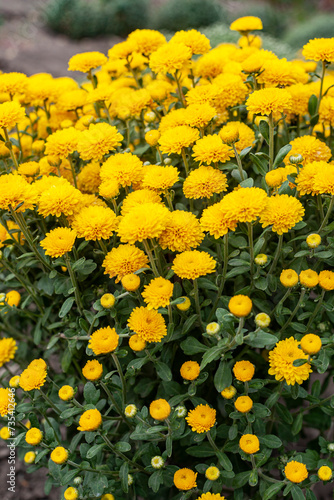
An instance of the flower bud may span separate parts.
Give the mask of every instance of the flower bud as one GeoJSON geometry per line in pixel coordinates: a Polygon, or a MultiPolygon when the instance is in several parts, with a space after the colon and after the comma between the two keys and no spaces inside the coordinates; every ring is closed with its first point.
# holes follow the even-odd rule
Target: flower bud
{"type": "Polygon", "coordinates": [[[212,466],[205,470],[205,477],[209,480],[214,481],[218,479],[220,475],[220,472],[218,468],[214,466],[212,466]]]}
{"type": "Polygon", "coordinates": [[[128,474],[128,484],[130,487],[133,483],[133,476],[130,474],[128,474]]]}
{"type": "Polygon", "coordinates": [[[154,469],[161,469],[164,465],[164,459],[160,456],[156,456],[151,459],[151,464],[154,469]]]}
{"type": "Polygon", "coordinates": [[[271,321],[269,315],[265,313],[260,313],[255,316],[255,322],[257,327],[259,327],[263,328],[268,327],[271,321]]]}
{"type": "Polygon", "coordinates": [[[156,117],[155,113],[152,111],[147,111],[144,115],[144,119],[145,121],[150,123],[154,121],[156,117]]]}
{"type": "Polygon", "coordinates": [[[268,259],[267,255],[265,254],[258,254],[255,258],[254,260],[257,265],[263,266],[267,263],[268,259]]]}
{"type": "Polygon", "coordinates": [[[177,417],[181,418],[186,416],[187,414],[187,409],[183,406],[178,406],[175,408],[175,412],[177,416],[177,417]]]}
{"type": "Polygon", "coordinates": [[[206,333],[213,336],[217,334],[218,333],[220,329],[220,325],[219,324],[215,322],[210,322],[206,327],[206,333]]]}
{"type": "Polygon", "coordinates": [[[137,408],[134,404],[130,404],[126,406],[124,412],[125,416],[131,418],[135,416],[137,412],[137,408]]]}
{"type": "Polygon", "coordinates": [[[315,234],[311,234],[306,238],[306,242],[309,248],[317,248],[321,243],[321,237],[319,234],[313,233],[315,234]]]}
{"type": "Polygon", "coordinates": [[[190,308],[191,304],[190,299],[187,297],[179,297],[185,300],[184,301],[184,302],[177,304],[176,305],[177,308],[182,311],[186,311],[190,308]]]}
{"type": "Polygon", "coordinates": [[[164,164],[166,165],[170,165],[172,162],[173,161],[169,158],[165,158],[164,160],[164,164]]]}
{"type": "Polygon", "coordinates": [[[292,164],[301,164],[303,161],[303,156],[300,154],[294,154],[296,155],[291,155],[289,158],[289,162],[292,164]]]}
{"type": "Polygon", "coordinates": [[[103,308],[108,309],[112,308],[114,305],[116,300],[113,294],[109,293],[105,293],[101,298],[100,301],[103,308]]]}
{"type": "Polygon", "coordinates": [[[78,476],[76,476],[73,481],[73,483],[77,486],[81,484],[83,480],[82,477],[78,476]]]}

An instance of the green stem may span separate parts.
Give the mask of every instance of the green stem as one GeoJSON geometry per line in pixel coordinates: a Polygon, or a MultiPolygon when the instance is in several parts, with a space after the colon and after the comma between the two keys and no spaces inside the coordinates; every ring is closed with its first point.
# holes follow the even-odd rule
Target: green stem
{"type": "Polygon", "coordinates": [[[268,275],[272,274],[275,271],[278,260],[281,253],[283,242],[283,234],[281,235],[279,235],[279,239],[278,244],[274,258],[274,259],[270,268],[268,272],[268,275]]]}
{"type": "Polygon", "coordinates": [[[236,149],[235,144],[233,144],[233,148],[235,156],[237,161],[239,173],[241,178],[241,181],[245,180],[244,174],[243,172],[242,163],[239,155],[236,149]]]}
{"type": "Polygon", "coordinates": [[[254,267],[254,251],[253,232],[253,227],[251,222],[247,222],[248,230],[249,249],[250,255],[250,269],[251,281],[253,281],[254,267]]]}
{"type": "Polygon", "coordinates": [[[194,295],[195,301],[196,311],[198,315],[201,328],[205,331],[201,316],[201,309],[199,299],[199,294],[198,283],[197,279],[195,279],[193,280],[194,288],[194,295]]]}
{"type": "Polygon", "coordinates": [[[269,115],[269,171],[272,170],[274,159],[274,125],[273,114],[272,111],[269,115]]]}
{"type": "Polygon", "coordinates": [[[75,188],[77,188],[77,181],[76,176],[75,167],[73,159],[71,155],[69,155],[68,158],[68,160],[70,163],[72,175],[75,188]]]}
{"type": "Polygon", "coordinates": [[[6,147],[9,149],[11,158],[15,166],[16,170],[18,170],[19,166],[16,158],[13,152],[12,145],[12,144],[10,141],[10,139],[6,127],[3,128],[3,129],[6,141],[6,147]]]}
{"type": "Polygon", "coordinates": [[[332,194],[331,198],[327,212],[325,217],[322,222],[322,223],[318,231],[318,233],[320,233],[326,225],[328,221],[330,215],[333,208],[334,201],[334,197],[332,194]]]}
{"type": "Polygon", "coordinates": [[[297,313],[302,302],[304,298],[305,292],[306,294],[306,289],[302,289],[299,299],[296,306],[291,314],[289,318],[283,326],[280,331],[280,336],[286,330],[292,321],[294,317],[297,313]]]}
{"type": "Polygon", "coordinates": [[[106,255],[108,254],[108,250],[105,242],[101,239],[97,241],[99,242],[98,243],[103,253],[106,255]]]}
{"type": "Polygon", "coordinates": [[[316,113],[314,114],[318,114],[321,101],[323,93],[323,86],[325,74],[326,68],[326,61],[322,61],[322,71],[320,85],[319,97],[317,101],[316,113]]]}
{"type": "Polygon", "coordinates": [[[186,106],[185,100],[182,89],[179,78],[178,77],[178,71],[176,71],[174,76],[177,84],[179,96],[180,97],[180,101],[183,107],[185,108],[186,106]]]}
{"type": "Polygon", "coordinates": [[[57,414],[58,415],[62,414],[61,413],[61,412],[55,405],[51,400],[42,390],[43,389],[39,389],[40,393],[45,400],[54,410],[57,414]]]}
{"type": "Polygon", "coordinates": [[[149,259],[153,272],[156,277],[159,277],[160,275],[157,269],[153,255],[151,249],[149,248],[149,244],[147,240],[143,240],[143,243],[144,247],[149,259]]]}
{"type": "Polygon", "coordinates": [[[75,298],[77,305],[79,313],[82,317],[83,313],[83,307],[81,297],[79,290],[78,284],[73,270],[72,267],[68,253],[64,254],[66,265],[68,269],[72,285],[74,289],[75,298]]]}
{"type": "Polygon", "coordinates": [[[282,298],[277,304],[271,312],[270,315],[272,317],[277,309],[278,309],[280,305],[282,305],[291,293],[292,289],[293,288],[288,288],[288,289],[282,298]]]}
{"type": "Polygon", "coordinates": [[[322,222],[324,219],[324,213],[322,201],[321,194],[318,194],[317,197],[317,207],[319,211],[321,219],[322,222]]]}
{"type": "Polygon", "coordinates": [[[210,313],[208,317],[208,323],[211,321],[217,307],[223,291],[226,279],[225,277],[226,275],[228,263],[228,233],[226,233],[223,238],[224,250],[224,261],[222,273],[222,277],[217,294],[217,296],[213,305],[210,313]]]}
{"type": "Polygon", "coordinates": [[[135,462],[134,462],[127,457],[123,453],[118,450],[114,446],[107,437],[100,432],[99,433],[99,434],[105,442],[115,455],[116,455],[133,467],[140,470],[140,471],[145,473],[145,474],[149,475],[149,472],[144,469],[146,468],[144,468],[135,462]]]}
{"type": "Polygon", "coordinates": [[[186,157],[185,149],[183,147],[182,149],[182,156],[185,169],[186,173],[186,177],[188,177],[189,173],[189,166],[188,161],[186,157]]]}
{"type": "Polygon", "coordinates": [[[126,384],[124,375],[119,361],[117,357],[114,353],[112,353],[112,357],[119,375],[121,381],[122,389],[122,401],[123,407],[125,406],[126,402],[126,384]]]}
{"type": "Polygon", "coordinates": [[[209,442],[212,447],[214,451],[220,453],[220,450],[219,449],[213,440],[211,435],[209,430],[206,434],[207,437],[209,442]]]}
{"type": "Polygon", "coordinates": [[[315,318],[321,307],[324,299],[324,297],[326,290],[323,289],[321,293],[321,295],[316,307],[315,308],[312,314],[309,319],[308,323],[307,324],[307,332],[311,326],[313,319],[315,318]]]}

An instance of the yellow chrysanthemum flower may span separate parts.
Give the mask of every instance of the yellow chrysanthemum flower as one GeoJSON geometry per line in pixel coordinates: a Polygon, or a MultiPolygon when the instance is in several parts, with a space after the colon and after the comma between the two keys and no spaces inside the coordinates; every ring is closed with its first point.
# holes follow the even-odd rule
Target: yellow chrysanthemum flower
{"type": "Polygon", "coordinates": [[[233,368],[233,372],[236,379],[243,382],[247,382],[251,380],[253,378],[255,371],[255,366],[250,362],[246,360],[244,360],[236,362],[233,368]]]}
{"type": "Polygon", "coordinates": [[[145,55],[148,56],[153,52],[155,52],[158,48],[166,43],[166,40],[164,35],[158,31],[150,29],[138,29],[130,33],[127,40],[135,45],[136,51],[145,55]]]}
{"type": "Polygon", "coordinates": [[[260,445],[259,440],[256,435],[250,434],[245,434],[240,438],[239,443],[241,450],[248,454],[253,454],[260,450],[260,445]]]}
{"type": "Polygon", "coordinates": [[[177,154],[181,154],[182,149],[190,146],[199,138],[199,134],[198,130],[187,125],[180,125],[173,128],[170,128],[163,132],[158,142],[160,146],[161,152],[169,155],[173,153],[177,154]]]}
{"type": "Polygon", "coordinates": [[[190,469],[186,468],[184,468],[177,470],[174,474],[173,482],[174,482],[175,487],[182,491],[188,491],[197,486],[196,482],[197,474],[199,474],[194,472],[190,469]]]}
{"type": "Polygon", "coordinates": [[[0,104],[0,129],[5,128],[12,129],[16,124],[24,119],[26,115],[25,110],[17,101],[11,101],[0,104]]]}
{"type": "Polygon", "coordinates": [[[119,337],[115,329],[109,326],[96,330],[91,336],[88,345],[95,355],[103,354],[107,354],[114,351],[117,347],[119,342],[119,337]]]}
{"type": "Polygon", "coordinates": [[[23,212],[28,209],[32,209],[37,201],[37,197],[34,188],[22,176],[14,174],[5,174],[0,176],[0,208],[5,210],[14,209],[18,212],[23,212]],[[16,208],[20,203],[20,207],[16,208]]]}
{"type": "Polygon", "coordinates": [[[172,269],[176,275],[183,279],[195,279],[201,276],[204,276],[211,273],[215,271],[216,261],[212,258],[210,254],[206,252],[195,250],[190,251],[185,251],[177,255],[174,259],[172,269]]]}
{"type": "Polygon", "coordinates": [[[230,386],[221,391],[221,395],[222,395],[224,399],[231,399],[236,395],[237,391],[234,386],[230,386]]]}
{"type": "Polygon", "coordinates": [[[118,229],[118,234],[120,238],[121,242],[133,244],[138,241],[142,241],[147,239],[158,238],[166,228],[169,220],[170,214],[169,210],[161,204],[155,203],[147,203],[135,207],[121,219],[118,229]]]}
{"type": "Polygon", "coordinates": [[[62,464],[66,462],[68,458],[69,454],[67,450],[64,447],[58,446],[51,452],[50,459],[57,464],[62,464]]]}
{"type": "Polygon", "coordinates": [[[145,307],[136,307],[132,312],[128,320],[128,327],[137,334],[144,340],[148,342],[160,342],[167,334],[167,329],[165,321],[162,315],[154,309],[150,310],[145,307]]]}
{"type": "Polygon", "coordinates": [[[317,335],[313,334],[309,333],[311,334],[304,335],[300,341],[300,345],[302,349],[305,353],[310,355],[317,354],[320,350],[322,346],[322,342],[320,337],[317,335]]]}
{"type": "Polygon", "coordinates": [[[147,305],[147,309],[157,309],[160,307],[164,307],[168,305],[173,294],[173,289],[174,285],[168,280],[162,277],[157,277],[152,280],[149,284],[144,287],[144,291],[142,292],[142,296],[144,299],[144,301],[147,305]]]}
{"type": "Polygon", "coordinates": [[[303,158],[301,163],[304,165],[308,164],[312,162],[327,162],[331,157],[331,151],[329,147],[322,141],[313,136],[305,135],[304,136],[296,138],[290,142],[292,148],[288,155],[283,160],[285,164],[289,163],[290,156],[300,154],[303,158]]]}
{"type": "Polygon", "coordinates": [[[142,182],[143,188],[151,189],[159,193],[164,192],[170,188],[178,181],[179,177],[179,172],[177,168],[172,166],[168,166],[152,165],[145,175],[142,182]]]}
{"type": "Polygon", "coordinates": [[[291,461],[289,462],[288,462],[284,469],[284,472],[287,479],[294,483],[300,483],[305,480],[308,476],[308,472],[306,467],[303,463],[296,461],[291,461]]]}
{"type": "Polygon", "coordinates": [[[0,388],[0,415],[3,417],[7,415],[9,410],[9,406],[11,406],[11,408],[13,404],[13,400],[14,396],[9,388],[0,388]]]}
{"type": "Polygon", "coordinates": [[[328,481],[332,479],[333,473],[332,469],[328,466],[324,465],[320,467],[317,474],[318,474],[319,479],[323,481],[328,481]]]}
{"type": "Polygon", "coordinates": [[[12,307],[13,306],[18,307],[18,306],[20,303],[21,299],[21,295],[18,291],[14,290],[12,290],[6,293],[5,301],[8,306],[12,307]]]}
{"type": "Polygon", "coordinates": [[[308,288],[313,288],[318,285],[319,281],[319,276],[316,271],[309,269],[300,272],[299,277],[300,284],[308,288]]]}
{"type": "Polygon", "coordinates": [[[96,360],[88,360],[85,366],[83,367],[82,372],[83,375],[87,380],[94,381],[98,380],[102,375],[103,373],[103,365],[96,360]]]}
{"type": "Polygon", "coordinates": [[[41,367],[40,368],[35,365],[35,367],[30,364],[22,373],[20,376],[20,380],[19,385],[24,391],[30,391],[34,389],[40,389],[44,385],[47,373],[46,370],[41,367]]]}
{"type": "Polygon", "coordinates": [[[204,233],[197,218],[193,213],[181,210],[176,210],[171,213],[166,227],[159,239],[159,244],[163,250],[167,248],[172,251],[182,252],[194,248],[198,247],[204,238],[204,233]]]}
{"type": "Polygon", "coordinates": [[[197,141],[193,148],[193,156],[200,164],[204,163],[208,165],[212,163],[224,163],[230,159],[234,154],[230,147],[223,143],[222,139],[217,135],[209,135],[202,138],[197,141]]]}
{"type": "MultiPolygon", "coordinates": [[[[207,468],[205,472],[205,477],[209,480],[213,481],[217,480],[220,476],[220,472],[218,468],[214,466],[211,466],[207,468]]],[[[216,494],[217,499],[222,498],[221,496],[216,494]]],[[[215,494],[210,494],[213,496],[213,500],[215,499],[215,494]]]]}
{"type": "Polygon", "coordinates": [[[165,420],[169,416],[171,412],[171,408],[168,402],[164,399],[157,399],[159,400],[152,401],[150,405],[149,410],[151,417],[155,419],[156,420],[165,420]]]}
{"type": "MultiPolygon", "coordinates": [[[[258,83],[263,84],[267,87],[278,87],[290,85],[297,83],[297,78],[296,69],[293,63],[284,58],[282,59],[275,59],[266,61],[262,67],[261,73],[257,79],[258,83]]],[[[306,75],[306,81],[309,79],[306,75]]]]}
{"type": "Polygon", "coordinates": [[[141,338],[138,334],[134,334],[133,336],[132,334],[129,340],[129,346],[132,350],[136,352],[140,352],[144,350],[145,349],[147,345],[146,341],[141,338]]]}
{"type": "Polygon", "coordinates": [[[100,52],[93,51],[91,52],[86,52],[77,54],[71,57],[69,61],[68,68],[69,71],[78,71],[86,73],[93,69],[94,69],[106,63],[108,58],[100,52]]]}
{"type": "Polygon", "coordinates": [[[200,372],[200,365],[195,361],[188,361],[184,363],[183,363],[180,369],[180,373],[183,379],[191,381],[196,379],[199,376],[200,372]]]}
{"type": "Polygon", "coordinates": [[[74,388],[68,385],[64,385],[59,389],[58,394],[59,398],[64,401],[68,401],[73,398],[74,394],[74,388]]]}
{"type": "Polygon", "coordinates": [[[88,130],[83,131],[79,137],[78,136],[77,150],[83,160],[91,160],[98,161],[102,159],[104,155],[108,154],[110,151],[114,151],[121,143],[123,136],[118,132],[117,128],[106,123],[99,123],[95,124],[90,124],[88,130]]]}
{"type": "Polygon", "coordinates": [[[165,44],[160,47],[154,52],[150,55],[149,65],[152,70],[156,73],[161,73],[163,74],[170,73],[174,74],[177,70],[179,70],[191,59],[192,53],[191,49],[183,43],[179,42],[178,43],[174,42],[172,43],[170,42],[165,44]]]}
{"type": "Polygon", "coordinates": [[[8,93],[9,95],[13,95],[19,93],[24,93],[27,87],[28,79],[26,75],[22,73],[14,72],[8,73],[2,73],[0,76],[0,93],[8,93]]]}
{"type": "Polygon", "coordinates": [[[319,273],[319,284],[322,289],[328,291],[334,290],[334,271],[324,270],[319,273]]]}
{"type": "Polygon", "coordinates": [[[214,84],[209,83],[205,85],[197,85],[196,87],[189,89],[186,95],[186,101],[188,105],[195,104],[210,103],[208,104],[214,105],[215,98],[219,95],[220,91],[218,86],[214,84]]]}
{"type": "Polygon", "coordinates": [[[84,432],[89,431],[93,431],[99,428],[102,423],[102,417],[100,412],[96,409],[92,409],[84,412],[80,418],[79,422],[79,426],[77,429],[84,432]]]}
{"type": "Polygon", "coordinates": [[[81,192],[90,194],[94,194],[98,192],[99,185],[101,184],[100,170],[101,170],[99,163],[95,162],[91,162],[83,167],[77,177],[77,184],[78,188],[81,192]]]}
{"type": "Polygon", "coordinates": [[[188,199],[211,198],[212,195],[216,193],[220,193],[227,190],[227,177],[221,171],[210,166],[200,166],[200,167],[192,171],[184,182],[183,189],[184,194],[188,199]]]}
{"type": "Polygon", "coordinates": [[[53,258],[61,257],[66,253],[71,251],[72,249],[77,235],[75,231],[65,227],[61,227],[54,229],[45,235],[47,236],[40,243],[41,247],[45,250],[45,254],[49,255],[53,258]]]}
{"type": "Polygon", "coordinates": [[[298,359],[308,359],[308,355],[303,352],[299,347],[299,342],[292,337],[290,337],[277,343],[275,348],[269,352],[269,361],[270,367],[268,373],[275,376],[275,379],[279,381],[285,380],[288,385],[295,385],[295,383],[301,384],[306,380],[307,380],[312,372],[310,364],[306,362],[302,365],[297,367],[293,365],[293,362],[298,359]]]}
{"type": "Polygon", "coordinates": [[[60,217],[62,214],[66,216],[72,215],[78,211],[81,207],[81,203],[83,199],[83,196],[81,192],[73,186],[67,182],[58,183],[52,186],[41,194],[39,201],[39,206],[38,211],[43,217],[47,217],[49,215],[53,215],[60,217]]]}
{"type": "Polygon", "coordinates": [[[102,265],[106,269],[104,274],[108,274],[110,278],[117,276],[116,282],[118,282],[125,276],[131,274],[140,269],[148,266],[148,259],[143,251],[133,245],[126,244],[128,245],[120,245],[117,247],[112,249],[106,256],[102,265]]]}
{"type": "Polygon", "coordinates": [[[186,420],[188,424],[192,429],[193,432],[202,433],[207,432],[215,425],[216,421],[216,410],[207,405],[200,404],[194,409],[189,411],[186,420]]]}
{"type": "Polygon", "coordinates": [[[14,358],[17,348],[16,341],[12,338],[8,337],[10,338],[4,338],[0,339],[0,367],[2,366],[9,361],[14,358]]]}
{"type": "Polygon", "coordinates": [[[187,125],[201,129],[203,129],[208,126],[210,122],[216,115],[216,111],[214,107],[208,103],[194,103],[196,104],[191,104],[186,108],[185,119],[187,125]]]}
{"type": "Polygon", "coordinates": [[[267,204],[268,200],[267,194],[263,189],[255,187],[251,187],[247,188],[241,188],[232,192],[227,194],[220,203],[222,208],[225,212],[227,217],[233,221],[246,222],[251,222],[257,219],[263,212],[267,204]]]}
{"type": "MultiPolygon", "coordinates": [[[[313,179],[313,188],[316,193],[324,194],[325,193],[331,194],[333,197],[334,193],[334,163],[324,165],[321,169],[318,167],[316,173],[313,179]]],[[[314,161],[313,166],[315,162],[314,161]]]]}
{"type": "Polygon", "coordinates": [[[138,274],[132,273],[133,274],[128,274],[124,276],[121,280],[122,285],[126,290],[131,292],[135,291],[139,288],[140,284],[140,278],[138,274]]]}
{"type": "Polygon", "coordinates": [[[203,230],[208,231],[210,235],[214,236],[215,240],[225,235],[230,230],[235,231],[237,224],[238,220],[233,220],[229,217],[226,209],[224,209],[221,203],[217,203],[210,206],[203,211],[202,216],[200,222],[203,230]]]}
{"type": "Polygon", "coordinates": [[[263,28],[262,22],[260,18],[259,17],[251,16],[245,16],[235,20],[230,26],[230,29],[236,31],[243,32],[247,32],[257,30],[262,30],[263,28]]]}
{"type": "Polygon", "coordinates": [[[294,197],[284,194],[282,195],[278,195],[268,198],[267,204],[264,210],[260,216],[260,222],[264,228],[272,224],[272,231],[273,231],[280,235],[292,229],[296,224],[302,220],[305,212],[305,210],[301,202],[294,197]]]}
{"type": "Polygon", "coordinates": [[[116,301],[115,297],[113,294],[109,293],[105,293],[101,298],[100,301],[103,308],[108,309],[112,308],[114,305],[116,301]]]}
{"type": "Polygon", "coordinates": [[[329,95],[325,95],[322,99],[320,104],[319,111],[319,122],[325,123],[326,124],[333,125],[334,123],[334,96],[329,95]]]}
{"type": "Polygon", "coordinates": [[[176,32],[169,42],[174,43],[182,43],[189,47],[193,54],[204,54],[208,52],[211,48],[210,41],[205,35],[194,29],[185,31],[183,30],[176,32]]]}
{"type": "Polygon", "coordinates": [[[263,89],[257,90],[251,94],[247,100],[246,105],[247,108],[251,113],[264,115],[268,116],[272,113],[279,113],[291,111],[292,106],[292,102],[291,97],[288,91],[284,89],[276,88],[267,88],[263,89]]]}
{"type": "Polygon", "coordinates": [[[330,62],[334,61],[334,38],[316,38],[311,40],[305,45],[303,47],[302,53],[306,60],[319,61],[330,62]]]}
{"type": "Polygon", "coordinates": [[[252,309],[252,303],[251,299],[247,296],[243,295],[234,295],[230,300],[228,305],[229,311],[237,317],[244,317],[249,315],[252,309]]]}
{"type": "Polygon", "coordinates": [[[239,396],[234,403],[235,409],[242,413],[246,413],[250,411],[251,410],[253,406],[253,402],[251,398],[248,396],[239,396]]]}
{"type": "Polygon", "coordinates": [[[62,130],[58,130],[47,137],[45,145],[45,155],[54,155],[62,159],[67,157],[75,151],[77,150],[79,136],[80,132],[73,127],[70,127],[62,130]]]}
{"type": "Polygon", "coordinates": [[[4,440],[8,440],[11,436],[11,430],[7,427],[2,427],[0,430],[0,438],[4,440]]]}
{"type": "Polygon", "coordinates": [[[102,181],[115,180],[119,186],[120,185],[124,187],[141,181],[143,174],[143,163],[137,156],[130,153],[117,153],[109,158],[102,166],[101,169],[100,174],[102,181]]]}
{"type": "Polygon", "coordinates": [[[26,442],[31,445],[36,446],[42,441],[43,437],[43,433],[37,428],[33,427],[29,429],[26,434],[25,439],[26,442]]]}
{"type": "Polygon", "coordinates": [[[79,498],[79,493],[77,489],[73,487],[68,487],[64,492],[64,496],[65,500],[77,500],[78,496],[79,498]]]}
{"type": "Polygon", "coordinates": [[[161,203],[161,198],[159,194],[154,191],[150,189],[139,189],[130,193],[129,193],[123,201],[122,205],[121,212],[123,216],[130,212],[136,206],[145,204],[150,202],[155,203],[161,203]]]}
{"type": "Polygon", "coordinates": [[[92,205],[84,208],[76,215],[72,223],[72,227],[79,237],[83,237],[88,241],[94,241],[102,239],[109,239],[117,227],[117,221],[115,213],[110,208],[101,206],[96,206],[92,205]]]}

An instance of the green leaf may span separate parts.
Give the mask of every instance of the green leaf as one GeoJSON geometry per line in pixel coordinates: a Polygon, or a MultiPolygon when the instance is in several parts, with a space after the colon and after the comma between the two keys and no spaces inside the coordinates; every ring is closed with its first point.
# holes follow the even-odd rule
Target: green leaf
{"type": "Polygon", "coordinates": [[[291,150],[292,149],[292,145],[291,144],[287,144],[281,148],[277,154],[272,168],[274,169],[280,165],[280,164],[287,155],[291,150]]]}
{"type": "Polygon", "coordinates": [[[182,328],[182,333],[183,335],[187,333],[192,327],[197,320],[198,318],[197,314],[195,314],[187,318],[187,319],[184,324],[182,328]]]}
{"type": "Polygon", "coordinates": [[[119,473],[121,484],[122,489],[126,494],[128,491],[128,478],[129,470],[128,463],[126,462],[124,462],[121,467],[119,473]]]}
{"type": "Polygon", "coordinates": [[[100,443],[102,444],[97,444],[92,446],[88,451],[85,458],[90,459],[94,457],[106,446],[105,443],[100,443]]]}
{"type": "Polygon", "coordinates": [[[84,387],[84,396],[85,400],[88,404],[92,404],[95,405],[99,399],[100,395],[100,390],[96,389],[93,383],[91,382],[87,382],[84,387]]]}
{"type": "Polygon", "coordinates": [[[253,146],[251,146],[244,148],[239,154],[240,158],[242,159],[251,151],[252,147],[253,146]]]}
{"type": "Polygon", "coordinates": [[[60,338],[58,334],[51,337],[51,338],[46,348],[47,350],[52,348],[59,340],[60,338]]]}
{"type": "Polygon", "coordinates": [[[268,500],[272,498],[275,495],[284,487],[284,483],[282,482],[278,483],[276,483],[272,484],[269,488],[265,490],[263,497],[263,500],[268,500]]]}
{"type": "Polygon", "coordinates": [[[163,380],[168,382],[172,380],[172,373],[169,367],[164,363],[160,361],[158,361],[155,365],[156,371],[159,377],[163,380]]]}
{"type": "Polygon", "coordinates": [[[219,358],[223,352],[224,348],[216,346],[213,347],[208,349],[203,356],[200,368],[202,370],[212,361],[219,358]]]}
{"type": "Polygon", "coordinates": [[[156,471],[149,477],[148,483],[148,485],[156,494],[160,488],[160,485],[163,484],[163,478],[162,471],[160,470],[156,471]]]}
{"type": "Polygon", "coordinates": [[[262,443],[269,448],[273,449],[274,448],[278,448],[282,446],[282,442],[277,436],[269,434],[260,438],[260,442],[262,443]]]}
{"type": "Polygon", "coordinates": [[[191,355],[196,354],[200,352],[204,352],[207,351],[207,347],[201,343],[196,339],[193,337],[189,337],[181,343],[181,348],[186,355],[191,355]]]}
{"type": "Polygon", "coordinates": [[[70,311],[75,300],[75,298],[74,297],[70,297],[65,300],[65,301],[62,305],[62,306],[59,312],[59,317],[62,318],[66,316],[69,311],[70,311]]]}
{"type": "Polygon", "coordinates": [[[41,459],[47,455],[50,451],[49,449],[44,449],[44,450],[38,453],[35,459],[34,463],[37,464],[41,459]]]}
{"type": "Polygon", "coordinates": [[[273,346],[278,342],[278,338],[274,335],[261,330],[258,332],[253,332],[249,334],[248,338],[245,338],[244,343],[251,346],[251,347],[258,348],[264,348],[265,346],[269,346],[269,347],[273,346]]]}
{"type": "Polygon", "coordinates": [[[268,145],[269,143],[269,125],[267,121],[263,120],[261,120],[259,124],[259,129],[261,134],[267,143],[268,145]]]}
{"type": "Polygon", "coordinates": [[[125,453],[123,452],[127,452],[131,450],[131,445],[129,443],[122,441],[120,441],[115,444],[115,448],[119,451],[125,453]]]}
{"type": "Polygon", "coordinates": [[[233,478],[232,483],[232,487],[235,488],[240,488],[245,485],[248,481],[251,473],[253,471],[245,471],[247,472],[242,472],[238,474],[233,478]]]}
{"type": "Polygon", "coordinates": [[[216,455],[215,451],[214,451],[209,443],[203,443],[203,444],[195,446],[190,447],[186,449],[186,453],[189,455],[199,458],[214,456],[216,455]]]}
{"type": "Polygon", "coordinates": [[[61,363],[62,370],[63,370],[66,374],[69,369],[71,365],[72,359],[72,354],[70,350],[68,349],[66,350],[65,350],[62,356],[61,363]]]}
{"type": "Polygon", "coordinates": [[[305,364],[309,360],[305,359],[295,359],[293,362],[293,366],[295,367],[299,367],[305,364]]]}
{"type": "Polygon", "coordinates": [[[294,417],[294,418],[292,426],[291,431],[293,435],[296,435],[301,431],[303,422],[303,414],[302,412],[295,416],[294,417]]]}
{"type": "Polygon", "coordinates": [[[233,466],[230,460],[225,453],[221,452],[216,452],[217,457],[221,465],[224,469],[228,471],[232,471],[233,470],[233,466]]]}
{"type": "Polygon", "coordinates": [[[67,419],[73,416],[83,412],[83,410],[79,408],[75,407],[73,407],[65,410],[60,414],[60,418],[65,419],[67,419]]]}
{"type": "Polygon", "coordinates": [[[240,181],[240,186],[244,188],[253,187],[254,183],[254,180],[252,178],[248,178],[246,179],[241,182],[240,181]]]}
{"type": "Polygon", "coordinates": [[[168,435],[166,441],[166,448],[167,456],[170,457],[172,456],[172,447],[173,443],[172,436],[170,435],[168,435]]]}
{"type": "Polygon", "coordinates": [[[301,488],[299,486],[295,485],[294,485],[291,490],[291,492],[293,500],[305,500],[305,497],[303,493],[301,488]]]}
{"type": "Polygon", "coordinates": [[[231,369],[229,365],[226,361],[221,361],[217,370],[214,377],[214,385],[218,392],[220,392],[227,387],[229,387],[232,383],[232,376],[231,369]]]}
{"type": "Polygon", "coordinates": [[[308,106],[308,110],[311,117],[312,117],[315,115],[317,107],[317,104],[318,100],[316,95],[312,94],[310,98],[309,99],[308,106]]]}
{"type": "Polygon", "coordinates": [[[237,276],[241,274],[245,274],[247,271],[248,273],[250,268],[248,264],[248,266],[240,266],[233,269],[226,274],[226,279],[229,279],[233,277],[237,276]]]}

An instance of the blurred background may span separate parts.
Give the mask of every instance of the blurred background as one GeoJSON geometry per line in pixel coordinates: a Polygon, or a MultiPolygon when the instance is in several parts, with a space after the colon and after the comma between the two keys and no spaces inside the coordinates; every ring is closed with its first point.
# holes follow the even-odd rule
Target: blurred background
{"type": "Polygon", "coordinates": [[[0,0],[0,70],[5,71],[19,71],[30,75],[37,72],[48,72],[56,76],[66,75],[68,59],[77,52],[99,50],[105,53],[114,44],[120,41],[136,28],[148,28],[162,30],[167,36],[180,29],[198,28],[209,37],[213,46],[223,42],[235,42],[238,38],[238,34],[229,30],[229,24],[238,17],[246,15],[254,15],[261,18],[264,26],[263,35],[263,47],[275,51],[279,57],[292,58],[309,39],[316,37],[332,37],[334,33],[334,0],[231,0],[9,0],[0,0]]]}

